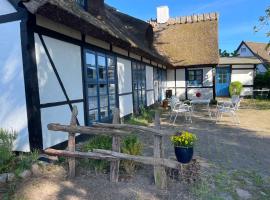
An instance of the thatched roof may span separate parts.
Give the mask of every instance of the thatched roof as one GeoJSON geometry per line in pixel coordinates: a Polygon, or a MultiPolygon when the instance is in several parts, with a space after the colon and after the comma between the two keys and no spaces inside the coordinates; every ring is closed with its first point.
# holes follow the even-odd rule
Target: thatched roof
{"type": "Polygon", "coordinates": [[[270,48],[267,48],[267,43],[250,42],[244,41],[240,44],[240,45],[237,50],[241,47],[243,43],[244,44],[250,49],[252,53],[264,62],[266,63],[270,63],[270,48]]]}
{"type": "Polygon", "coordinates": [[[238,64],[259,64],[263,62],[261,61],[256,57],[220,57],[219,64],[219,65],[223,65],[238,64]]]}
{"type": "Polygon", "coordinates": [[[157,51],[162,55],[166,57],[175,67],[187,66],[202,65],[207,65],[218,64],[219,59],[218,44],[218,15],[215,13],[208,14],[188,16],[171,19],[165,24],[159,24],[154,21],[150,21],[150,22],[154,28],[154,46],[157,51]]]}
{"type": "Polygon", "coordinates": [[[102,11],[97,17],[81,8],[73,1],[61,0],[30,0],[23,3],[27,10],[33,14],[38,14],[52,20],[70,27],[83,33],[95,37],[119,47],[126,49],[138,54],[146,57],[154,61],[164,63],[162,64],[171,65],[152,48],[153,32],[151,25],[148,23],[120,12],[113,8],[107,5],[105,5],[102,11]]]}

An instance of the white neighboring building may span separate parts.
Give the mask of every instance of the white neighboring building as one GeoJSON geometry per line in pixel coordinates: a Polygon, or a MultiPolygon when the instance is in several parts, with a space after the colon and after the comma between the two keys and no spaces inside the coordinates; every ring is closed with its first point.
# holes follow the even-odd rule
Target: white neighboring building
{"type": "Polygon", "coordinates": [[[270,48],[267,49],[267,43],[263,43],[253,42],[242,41],[236,51],[238,55],[238,57],[251,57],[249,58],[255,57],[260,60],[260,62],[256,67],[256,72],[259,73],[265,73],[269,67],[270,63],[270,48]]]}

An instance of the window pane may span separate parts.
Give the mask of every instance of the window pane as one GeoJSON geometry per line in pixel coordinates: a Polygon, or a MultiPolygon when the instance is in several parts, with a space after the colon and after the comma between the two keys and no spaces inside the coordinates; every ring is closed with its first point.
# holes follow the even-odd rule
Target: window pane
{"type": "Polygon", "coordinates": [[[100,108],[100,118],[103,119],[108,117],[108,107],[102,107],[104,108],[100,108]]]}
{"type": "Polygon", "coordinates": [[[86,64],[89,65],[95,66],[96,65],[95,58],[95,54],[91,53],[88,53],[87,51],[86,56],[86,64]]]}
{"type": "Polygon", "coordinates": [[[89,113],[89,120],[92,121],[97,121],[98,119],[98,110],[90,110],[89,113]]]}
{"type": "Polygon", "coordinates": [[[100,84],[99,87],[99,95],[107,95],[107,85],[103,84],[100,84]]]}
{"type": "Polygon", "coordinates": [[[97,96],[97,86],[93,84],[88,84],[88,96],[97,96]]]}
{"type": "Polygon", "coordinates": [[[97,97],[90,97],[88,98],[89,106],[89,110],[96,109],[98,108],[97,99],[97,97]]]}
{"type": "Polygon", "coordinates": [[[108,96],[100,96],[100,107],[107,107],[108,105],[108,96]]]}
{"type": "Polygon", "coordinates": [[[98,68],[99,80],[102,81],[106,80],[106,66],[105,57],[100,55],[98,55],[98,68]]]}
{"type": "Polygon", "coordinates": [[[88,64],[87,69],[87,77],[90,79],[96,79],[96,70],[95,66],[89,66],[88,64]]]}
{"type": "Polygon", "coordinates": [[[113,58],[112,57],[108,57],[107,59],[108,67],[108,79],[111,80],[115,80],[115,63],[113,58]]]}
{"type": "Polygon", "coordinates": [[[109,96],[110,104],[111,107],[116,105],[114,104],[116,103],[115,100],[115,95],[111,95],[109,96]]]}
{"type": "Polygon", "coordinates": [[[109,84],[109,94],[114,94],[115,92],[115,84],[109,84]]]}

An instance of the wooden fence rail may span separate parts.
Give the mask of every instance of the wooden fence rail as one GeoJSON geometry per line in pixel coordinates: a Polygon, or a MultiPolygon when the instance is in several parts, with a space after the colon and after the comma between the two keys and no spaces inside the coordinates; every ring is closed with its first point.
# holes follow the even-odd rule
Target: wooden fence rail
{"type": "Polygon", "coordinates": [[[119,109],[115,109],[114,113],[113,122],[112,124],[95,123],[92,127],[78,126],[77,125],[76,121],[78,113],[76,106],[74,106],[72,114],[71,119],[70,125],[64,125],[52,123],[47,126],[49,130],[59,132],[69,132],[68,150],[58,150],[50,148],[45,150],[45,153],[50,154],[48,155],[64,156],[69,158],[69,177],[75,177],[75,158],[80,158],[97,159],[106,160],[110,161],[110,180],[113,182],[118,182],[119,172],[119,168],[120,160],[128,160],[154,166],[154,176],[156,185],[161,189],[165,189],[167,186],[167,178],[165,170],[165,167],[177,169],[181,169],[181,164],[176,161],[168,159],[164,159],[164,151],[163,138],[166,134],[160,129],[160,119],[159,112],[155,111],[155,128],[145,127],[140,126],[123,124],[119,124],[120,120],[119,109]],[[150,134],[154,136],[154,147],[153,151],[154,157],[138,156],[120,153],[121,137],[128,135],[132,131],[145,133],[150,134]],[[75,149],[75,134],[77,133],[93,135],[103,135],[112,136],[112,151],[105,150],[99,149],[94,149],[93,152],[77,152],[75,149]]]}

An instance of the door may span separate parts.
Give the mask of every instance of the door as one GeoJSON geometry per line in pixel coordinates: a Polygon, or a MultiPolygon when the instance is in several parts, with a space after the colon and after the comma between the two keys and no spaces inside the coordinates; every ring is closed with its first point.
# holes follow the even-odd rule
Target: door
{"type": "Polygon", "coordinates": [[[229,88],[231,76],[231,71],[230,67],[217,67],[216,70],[216,96],[219,96],[224,97],[229,96],[229,88]]]}
{"type": "Polygon", "coordinates": [[[133,83],[133,101],[134,111],[137,115],[139,113],[140,109],[141,106],[145,106],[146,104],[146,78],[145,65],[140,63],[134,62],[132,62],[132,69],[133,77],[132,75],[133,83]]]}
{"type": "Polygon", "coordinates": [[[88,99],[87,103],[88,110],[88,114],[87,119],[89,124],[96,121],[105,122],[112,120],[112,112],[116,105],[116,83],[115,79],[116,73],[115,57],[106,54],[93,51],[89,50],[85,50],[85,67],[86,81],[85,79],[86,85],[86,92],[88,99]]]}

